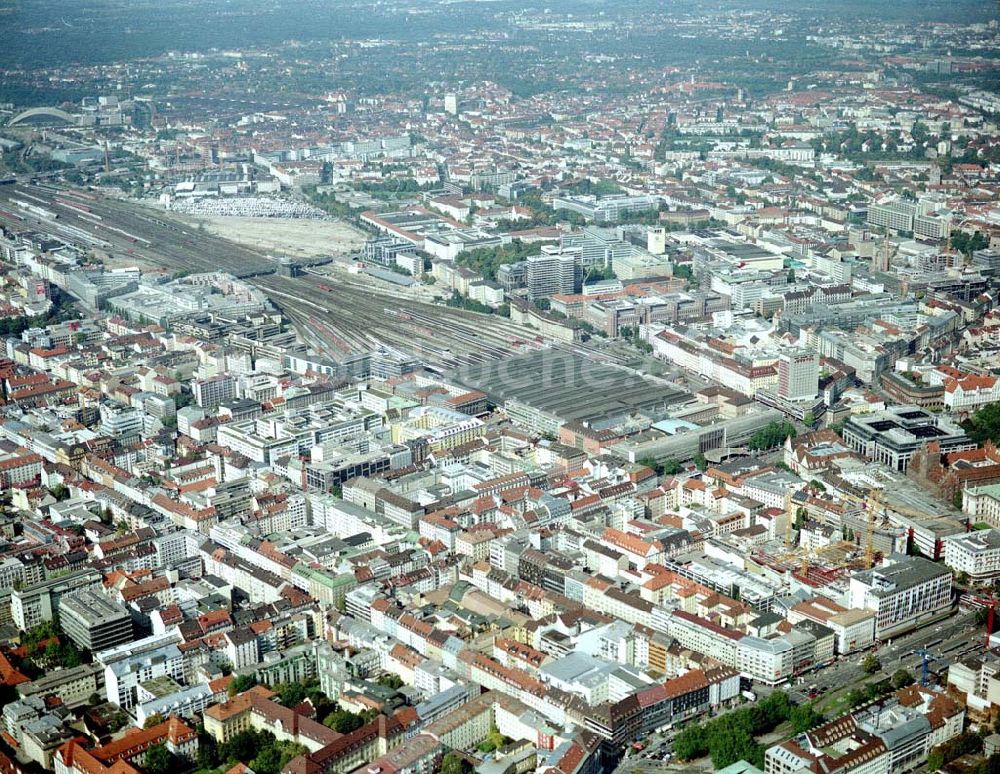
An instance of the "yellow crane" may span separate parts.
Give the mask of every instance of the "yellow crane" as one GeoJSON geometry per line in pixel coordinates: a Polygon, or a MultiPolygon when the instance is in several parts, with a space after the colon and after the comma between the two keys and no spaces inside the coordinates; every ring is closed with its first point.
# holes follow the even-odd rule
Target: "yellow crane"
{"type": "Polygon", "coordinates": [[[830,553],[842,552],[842,557],[837,561],[823,562],[824,569],[835,570],[851,566],[855,560],[848,555],[853,553],[854,544],[842,539],[834,543],[813,549],[802,556],[801,575],[807,578],[812,561],[830,553]]]}
{"type": "Polygon", "coordinates": [[[792,490],[787,490],[785,497],[786,527],[785,532],[785,546],[786,550],[791,550],[792,546],[792,531],[794,518],[792,510],[792,490]]]}
{"type": "Polygon", "coordinates": [[[867,519],[864,545],[865,549],[865,568],[870,569],[874,563],[874,535],[877,512],[881,506],[881,490],[876,487],[869,487],[865,498],[859,497],[846,493],[842,493],[842,499],[861,504],[866,512],[867,519]]]}
{"type": "Polygon", "coordinates": [[[870,570],[874,563],[874,545],[873,547],[876,515],[881,506],[881,490],[872,488],[869,492],[869,497],[866,505],[867,511],[867,524],[865,550],[865,568],[870,570]]]}
{"type": "MultiPolygon", "coordinates": [[[[839,541],[831,545],[807,550],[800,549],[801,541],[799,546],[792,546],[792,537],[793,525],[796,519],[795,509],[793,507],[792,492],[788,491],[785,497],[786,526],[785,537],[785,551],[782,555],[783,561],[797,557],[800,561],[800,573],[803,578],[807,577],[812,559],[832,551],[846,551],[845,541],[839,541]]],[[[827,566],[834,570],[851,564],[849,558],[827,566]]]]}
{"type": "Polygon", "coordinates": [[[775,556],[778,562],[783,564],[787,562],[798,561],[800,557],[800,552],[793,539],[793,531],[795,518],[792,497],[792,490],[786,492],[784,500],[784,508],[786,520],[784,527],[784,543],[783,550],[775,556]]]}
{"type": "Polygon", "coordinates": [[[888,504],[884,502],[884,489],[877,487],[868,487],[866,499],[845,493],[843,497],[848,500],[861,503],[865,509],[867,517],[865,540],[865,566],[869,569],[874,565],[874,548],[873,544],[876,521],[880,512],[883,522],[887,518],[885,513],[889,510],[906,516],[917,517],[925,517],[929,515],[926,511],[922,511],[904,506],[896,503],[888,504]]]}

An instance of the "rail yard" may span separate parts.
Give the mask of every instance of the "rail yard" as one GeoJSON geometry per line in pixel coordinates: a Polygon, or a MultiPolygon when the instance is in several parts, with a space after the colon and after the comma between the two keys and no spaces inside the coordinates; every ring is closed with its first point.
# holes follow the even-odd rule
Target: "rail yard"
{"type": "Polygon", "coordinates": [[[277,263],[266,255],[202,231],[171,215],[90,192],[60,189],[42,184],[5,186],[0,191],[0,220],[17,229],[37,229],[66,241],[173,272],[201,272],[222,271],[248,279],[263,290],[315,348],[333,358],[381,344],[409,351],[440,367],[450,367],[506,357],[542,344],[535,331],[498,316],[488,316],[402,297],[398,292],[376,288],[371,281],[339,271],[335,280],[308,274],[296,278],[276,275],[277,263]]]}

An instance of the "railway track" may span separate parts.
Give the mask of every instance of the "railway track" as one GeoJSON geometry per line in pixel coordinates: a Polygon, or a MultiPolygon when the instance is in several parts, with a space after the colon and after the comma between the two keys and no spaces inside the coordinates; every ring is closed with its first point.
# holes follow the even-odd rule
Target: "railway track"
{"type": "Polygon", "coordinates": [[[292,278],[271,274],[256,276],[276,269],[275,262],[258,252],[199,230],[160,211],[92,194],[74,196],[75,190],[46,186],[10,186],[0,192],[0,206],[20,216],[16,227],[57,233],[69,242],[96,242],[120,255],[126,253],[170,271],[201,272],[221,271],[245,277],[271,297],[311,346],[335,359],[351,351],[365,351],[381,344],[412,354],[423,362],[447,368],[505,358],[519,351],[517,342],[532,342],[538,332],[511,322],[508,318],[488,316],[402,297],[398,293],[383,291],[352,275],[338,275],[329,291],[319,285],[332,279],[308,275],[292,278]],[[38,207],[58,212],[58,219],[45,219],[4,203],[27,194],[38,207]]]}
{"type": "Polygon", "coordinates": [[[298,326],[315,328],[316,320],[329,326],[335,336],[357,349],[368,349],[379,343],[414,354],[419,358],[440,366],[449,367],[508,357],[516,352],[511,341],[532,336],[530,331],[515,325],[505,318],[491,318],[455,309],[413,301],[403,301],[394,296],[381,293],[368,286],[345,282],[327,291],[309,277],[292,279],[277,276],[255,278],[254,283],[270,296],[298,326]]]}
{"type": "MultiPolygon", "coordinates": [[[[25,225],[46,231],[52,231],[68,242],[98,240],[103,248],[121,254],[128,254],[173,271],[207,272],[224,271],[238,276],[274,269],[274,264],[261,254],[226,240],[201,231],[169,215],[131,203],[97,196],[85,200],[86,211],[65,205],[69,191],[48,186],[10,186],[0,190],[0,200],[8,202],[26,196],[59,214],[56,220],[29,216],[25,225]],[[84,232],[91,240],[83,239],[79,232],[84,232]]],[[[10,210],[17,212],[17,208],[11,205],[10,210]]]]}

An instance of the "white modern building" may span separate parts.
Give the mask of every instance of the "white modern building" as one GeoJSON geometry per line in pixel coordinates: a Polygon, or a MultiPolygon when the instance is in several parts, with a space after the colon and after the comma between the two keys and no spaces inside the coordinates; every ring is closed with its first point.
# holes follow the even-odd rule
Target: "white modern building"
{"type": "Polygon", "coordinates": [[[944,380],[944,406],[951,411],[970,412],[990,403],[1000,400],[1000,378],[987,375],[967,375],[960,378],[951,378],[944,380]]]}
{"type": "Polygon", "coordinates": [[[983,581],[1000,576],[1000,531],[991,528],[948,536],[944,540],[944,563],[956,573],[966,573],[973,581],[983,581]]]}
{"type": "Polygon", "coordinates": [[[45,580],[19,589],[15,588],[11,594],[10,605],[12,619],[19,629],[26,631],[46,621],[52,620],[58,612],[62,595],[88,588],[99,588],[101,584],[101,574],[95,570],[88,568],[45,580]]]}
{"type": "Polygon", "coordinates": [[[526,280],[529,296],[532,300],[548,297],[555,294],[572,294],[576,286],[576,268],[579,257],[572,253],[561,253],[556,250],[546,250],[543,246],[543,254],[527,257],[526,280]]]}
{"type": "Polygon", "coordinates": [[[668,633],[684,647],[702,653],[709,654],[724,664],[735,667],[738,663],[738,645],[745,635],[741,632],[724,627],[679,609],[670,614],[668,622],[668,633]]]}
{"type": "Polygon", "coordinates": [[[752,636],[745,636],[737,644],[737,667],[744,676],[769,685],[776,685],[789,679],[794,672],[793,645],[783,637],[768,639],[752,636]]]}
{"type": "Polygon", "coordinates": [[[963,505],[962,510],[973,523],[984,523],[996,528],[1000,528],[1000,485],[991,484],[978,487],[968,487],[963,490],[963,505]]]}
{"type": "Polygon", "coordinates": [[[884,640],[926,624],[946,614],[951,605],[952,571],[923,557],[898,557],[894,556],[887,564],[855,574],[850,581],[850,608],[872,610],[875,614],[875,639],[884,640]]]}
{"type": "Polygon", "coordinates": [[[788,613],[787,619],[794,624],[804,620],[813,621],[829,628],[835,634],[835,652],[839,655],[846,654],[866,649],[873,644],[875,637],[875,614],[869,610],[850,610],[822,596],[818,596],[793,606],[788,613]]]}
{"type": "Polygon", "coordinates": [[[173,628],[164,634],[151,636],[96,653],[95,662],[103,664],[105,672],[105,688],[109,701],[128,710],[136,704],[138,684],[160,677],[168,676],[179,682],[183,680],[183,657],[178,645],[183,640],[177,629],[173,628]]]}

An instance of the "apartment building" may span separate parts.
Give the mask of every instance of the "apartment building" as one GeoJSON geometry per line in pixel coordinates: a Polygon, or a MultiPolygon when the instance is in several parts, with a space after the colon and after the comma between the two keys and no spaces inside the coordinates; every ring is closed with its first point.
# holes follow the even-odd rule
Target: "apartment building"
{"type": "Polygon", "coordinates": [[[162,744],[172,755],[194,762],[199,744],[197,731],[178,718],[171,718],[161,723],[145,729],[133,729],[120,738],[105,745],[88,750],[80,738],[69,741],[59,749],[53,760],[55,774],[138,774],[145,760],[146,754],[152,747],[162,744]]]}
{"type": "Polygon", "coordinates": [[[171,678],[160,678],[140,685],[136,705],[132,710],[138,723],[144,725],[151,718],[176,716],[193,722],[211,705],[220,700],[224,695],[212,690],[210,684],[204,683],[179,687],[171,678]]]}
{"type": "Polygon", "coordinates": [[[670,614],[667,622],[668,632],[684,647],[702,653],[710,654],[719,661],[729,666],[737,666],[739,662],[738,645],[745,635],[741,632],[718,625],[708,620],[682,610],[677,610],[670,614]]]}
{"type": "Polygon", "coordinates": [[[796,774],[801,771],[834,771],[846,774],[904,774],[925,764],[930,749],[962,733],[966,711],[957,701],[936,689],[913,685],[898,691],[887,699],[849,715],[842,716],[790,740],[768,748],[765,753],[765,774],[796,774]]]}
{"type": "Polygon", "coordinates": [[[103,667],[99,664],[84,664],[78,667],[59,669],[17,686],[18,695],[22,698],[56,696],[68,707],[73,708],[87,704],[91,695],[102,692],[104,685],[103,667]]]}
{"type": "Polygon", "coordinates": [[[15,453],[0,455],[0,489],[9,489],[17,485],[37,481],[41,476],[43,459],[40,455],[21,451],[15,453]]]}
{"type": "Polygon", "coordinates": [[[405,742],[418,720],[415,709],[407,707],[397,711],[393,716],[379,715],[371,722],[356,730],[342,736],[315,752],[311,752],[293,759],[285,768],[286,774],[346,774],[376,758],[383,756],[405,742]]]}
{"type": "Polygon", "coordinates": [[[251,728],[251,708],[255,698],[268,699],[275,695],[271,689],[262,685],[257,685],[225,702],[213,706],[206,709],[203,716],[205,732],[211,736],[220,744],[224,744],[238,734],[251,728]]]}

